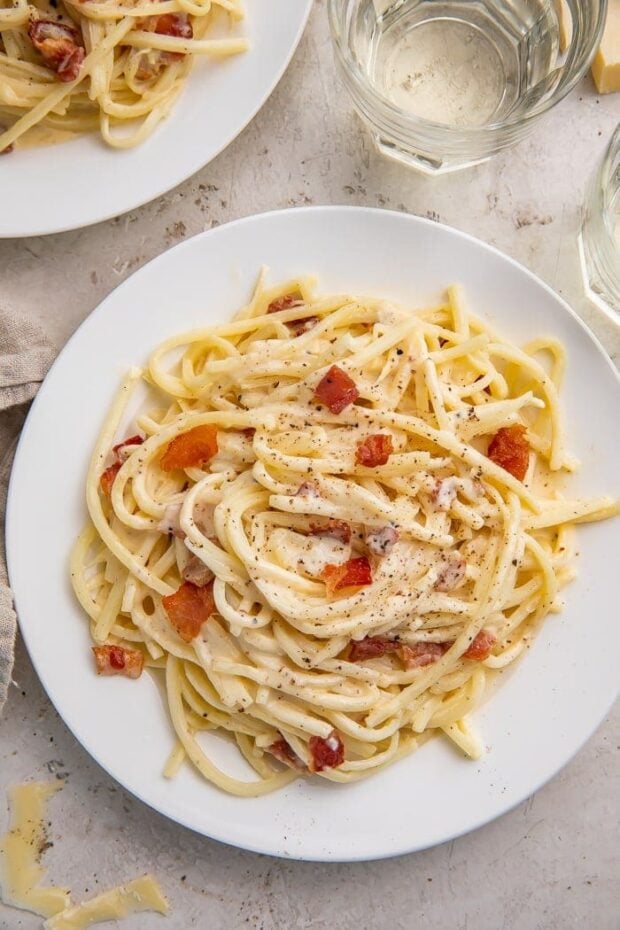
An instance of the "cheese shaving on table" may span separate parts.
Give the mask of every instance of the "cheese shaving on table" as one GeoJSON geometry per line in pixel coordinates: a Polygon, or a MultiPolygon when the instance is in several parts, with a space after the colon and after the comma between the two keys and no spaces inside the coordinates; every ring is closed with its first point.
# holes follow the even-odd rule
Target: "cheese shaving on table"
{"type": "Polygon", "coordinates": [[[1,899],[6,905],[30,911],[45,917],[49,917],[70,906],[70,893],[67,888],[52,886],[45,887],[40,884],[46,873],[39,860],[46,842],[45,815],[47,801],[64,786],[61,781],[47,782],[34,782],[15,785],[8,789],[9,806],[11,812],[9,830],[0,841],[0,875],[1,899]]]}
{"type": "Polygon", "coordinates": [[[0,881],[1,899],[4,904],[47,917],[43,930],[84,930],[94,924],[123,918],[133,913],[151,911],[166,915],[169,905],[156,881],[151,875],[145,875],[109,890],[81,904],[72,905],[68,888],[39,885],[46,873],[39,860],[46,843],[46,806],[48,799],[64,787],[63,781],[20,783],[7,789],[11,815],[9,829],[0,841],[0,881]]]}
{"type": "Polygon", "coordinates": [[[125,884],[111,889],[89,900],[67,908],[44,922],[44,930],[85,930],[92,925],[108,921],[121,919],[133,913],[152,911],[165,915],[168,911],[169,905],[155,879],[150,875],[144,875],[125,884]]]}

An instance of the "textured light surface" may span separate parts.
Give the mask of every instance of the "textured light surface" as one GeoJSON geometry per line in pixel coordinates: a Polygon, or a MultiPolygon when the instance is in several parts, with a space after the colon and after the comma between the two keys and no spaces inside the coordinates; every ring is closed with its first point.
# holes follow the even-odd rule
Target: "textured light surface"
{"type": "MultiPolygon", "coordinates": [[[[71,883],[76,898],[93,894],[132,874],[153,871],[170,900],[172,913],[167,920],[139,914],[131,918],[131,930],[208,928],[212,930],[362,930],[366,928],[484,930],[596,926],[598,930],[617,930],[616,839],[612,800],[619,792],[620,713],[616,711],[569,766],[532,799],[477,833],[423,853],[378,863],[330,865],[280,861],[227,848],[174,825],[127,796],[89,758],[57,718],[20,649],[15,680],[0,728],[0,789],[29,777],[46,778],[52,772],[71,774],[66,788],[57,799],[51,839],[56,843],[46,854],[50,882],[71,883]]],[[[564,296],[618,359],[620,334],[582,295],[576,241],[583,189],[617,122],[617,97],[597,98],[590,77],[514,150],[469,172],[430,181],[376,156],[334,75],[323,2],[317,2],[305,37],[290,70],[263,111],[235,143],[206,169],[166,197],[123,218],[80,232],[0,244],[1,301],[18,301],[47,323],[59,347],[88,312],[134,269],[181,239],[238,216],[307,202],[368,204],[428,215],[483,238],[525,264],[564,296]]],[[[31,930],[41,926],[37,917],[0,907],[0,928],[31,930]]],[[[0,807],[0,832],[5,829],[6,812],[0,807]]]]}

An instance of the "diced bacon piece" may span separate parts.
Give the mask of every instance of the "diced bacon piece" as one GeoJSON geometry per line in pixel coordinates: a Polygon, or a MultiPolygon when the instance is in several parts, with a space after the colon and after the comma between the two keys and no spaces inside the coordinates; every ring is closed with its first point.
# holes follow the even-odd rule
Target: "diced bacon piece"
{"type": "Polygon", "coordinates": [[[153,17],[149,17],[142,28],[157,34],[189,39],[193,38],[193,29],[191,21],[186,13],[169,13],[153,17]]]}
{"type": "Polygon", "coordinates": [[[318,486],[315,482],[303,482],[298,489],[295,496],[298,496],[316,499],[321,496],[318,486]]]}
{"type": "MultiPolygon", "coordinates": [[[[170,13],[158,16],[148,17],[142,21],[141,26],[142,30],[162,35],[188,39],[193,39],[193,27],[187,13],[170,13]]],[[[139,80],[146,81],[158,76],[168,64],[184,59],[185,54],[181,52],[151,50],[141,55],[136,73],[139,80]]]]}
{"type": "Polygon", "coordinates": [[[391,524],[376,530],[366,535],[365,542],[368,548],[374,555],[381,556],[388,554],[399,539],[399,533],[391,524]]]}
{"type": "Polygon", "coordinates": [[[488,449],[488,457],[496,464],[507,471],[519,481],[523,481],[528,468],[530,447],[526,437],[526,429],[521,423],[507,427],[500,428],[491,440],[488,449]]]}
{"type": "Polygon", "coordinates": [[[333,730],[326,740],[317,736],[312,736],[309,741],[310,757],[309,770],[314,773],[322,771],[327,768],[334,768],[340,766],[344,760],[344,746],[340,737],[336,730],[333,730]]]}
{"type": "Polygon", "coordinates": [[[461,586],[465,579],[466,571],[466,560],[459,555],[454,553],[446,557],[442,565],[436,581],[434,585],[435,590],[442,592],[448,592],[456,589],[461,586]]]}
{"type": "Polygon", "coordinates": [[[182,571],[182,576],[185,581],[190,582],[198,587],[203,587],[210,583],[214,578],[214,574],[205,563],[192,552],[182,571]]]}
{"type": "MultiPolygon", "coordinates": [[[[291,293],[276,299],[270,303],[267,309],[268,314],[274,313],[304,305],[304,301],[299,293],[291,293]]],[[[286,324],[295,337],[299,336],[313,328],[319,321],[318,317],[313,316],[287,321],[286,324]]]]}
{"type": "Polygon", "coordinates": [[[296,754],[284,738],[280,738],[268,747],[268,751],[280,761],[289,766],[295,768],[300,771],[307,771],[306,767],[300,758],[296,754]]]}
{"type": "Polygon", "coordinates": [[[341,565],[327,564],[319,576],[325,582],[328,595],[332,595],[336,591],[352,587],[366,586],[372,584],[372,575],[370,563],[365,556],[351,559],[341,565]]]}
{"type": "Polygon", "coordinates": [[[310,523],[308,533],[312,536],[326,537],[336,539],[346,543],[350,542],[351,536],[351,529],[348,523],[344,521],[335,519],[329,519],[327,523],[321,524],[310,523]]]}
{"type": "Polygon", "coordinates": [[[287,325],[295,337],[297,337],[309,331],[316,326],[320,319],[314,315],[309,317],[288,321],[287,325]]]}
{"type": "MultiPolygon", "coordinates": [[[[141,27],[143,31],[153,32],[157,34],[188,39],[193,39],[193,28],[187,13],[171,13],[148,17],[141,22],[141,27]]],[[[151,50],[140,54],[136,75],[139,80],[148,81],[159,75],[168,64],[181,60],[185,57],[184,53],[167,51],[151,50]]]]}
{"type": "Polygon", "coordinates": [[[74,80],[78,77],[80,68],[85,55],[80,32],[71,26],[53,20],[39,19],[31,22],[28,31],[29,37],[34,47],[42,56],[46,64],[56,72],[60,81],[69,82],[74,80]]]}
{"type": "Polygon", "coordinates": [[[449,511],[457,496],[458,487],[456,478],[451,477],[441,479],[437,479],[431,493],[431,497],[434,505],[438,510],[445,511],[449,511]]]}
{"type": "Polygon", "coordinates": [[[404,665],[407,670],[425,666],[431,664],[439,659],[450,647],[451,643],[441,643],[419,642],[412,646],[403,644],[400,649],[400,655],[404,665]]]}
{"type": "Polygon", "coordinates": [[[167,505],[165,509],[164,514],[157,526],[158,531],[167,535],[172,535],[180,539],[184,539],[186,534],[181,528],[179,520],[182,507],[182,502],[175,502],[167,505]]]}
{"type": "Polygon", "coordinates": [[[387,434],[373,434],[360,441],[357,443],[355,459],[357,464],[367,467],[372,468],[384,465],[388,462],[389,458],[393,451],[393,444],[392,437],[387,434]]]}
{"type": "Polygon", "coordinates": [[[218,453],[217,428],[212,424],[205,424],[193,428],[175,437],[169,444],[161,459],[161,466],[164,471],[202,466],[218,453]]]}
{"type": "Polygon", "coordinates": [[[254,436],[256,431],[256,429],[252,427],[247,428],[241,430],[241,431],[245,437],[251,440],[254,436]]]}
{"type": "Polygon", "coordinates": [[[144,438],[139,435],[134,435],[113,446],[112,452],[116,457],[118,461],[124,462],[129,456],[133,450],[133,447],[144,443],[144,438]]]}
{"type": "Polygon", "coordinates": [[[162,603],[171,623],[183,640],[189,643],[197,636],[203,623],[215,612],[215,604],[213,596],[213,584],[201,587],[186,581],[181,586],[174,594],[162,597],[162,603]]]}
{"type": "Polygon", "coordinates": [[[315,399],[326,405],[332,413],[339,414],[357,399],[359,392],[354,382],[347,373],[334,364],[316,386],[314,393],[315,399]]]}
{"type": "Polygon", "coordinates": [[[396,640],[391,640],[385,637],[377,636],[366,636],[361,641],[352,640],[349,647],[348,660],[352,662],[362,661],[373,658],[380,657],[390,652],[395,652],[402,648],[401,643],[396,640]]]}
{"type": "Polygon", "coordinates": [[[138,57],[138,64],[136,70],[136,76],[138,80],[146,82],[151,80],[160,75],[167,64],[183,57],[181,54],[153,50],[149,50],[140,53],[138,57]]]}
{"type": "Polygon", "coordinates": [[[70,82],[74,81],[78,78],[81,66],[85,56],[85,51],[83,47],[77,45],[73,51],[60,61],[56,70],[59,79],[63,82],[70,82]]]}
{"type": "Polygon", "coordinates": [[[288,294],[274,300],[267,306],[267,313],[269,314],[292,308],[303,304],[303,300],[298,292],[288,294]]]}
{"type": "Polygon", "coordinates": [[[142,436],[136,435],[126,439],[114,446],[112,450],[115,460],[109,467],[105,469],[100,478],[100,488],[106,496],[110,496],[113,483],[122,465],[129,455],[133,446],[141,444],[145,441],[142,436]]]}
{"type": "Polygon", "coordinates": [[[463,654],[464,658],[480,661],[485,660],[490,655],[491,651],[497,640],[492,632],[482,629],[476,636],[468,648],[463,654]]]}
{"type": "Polygon", "coordinates": [[[113,484],[121,467],[121,463],[117,461],[104,470],[100,477],[100,487],[104,495],[109,497],[111,494],[113,484]]]}
{"type": "Polygon", "coordinates": [[[92,646],[93,653],[95,658],[97,674],[105,676],[120,675],[134,679],[140,677],[144,663],[144,655],[141,651],[114,645],[92,646]]]}

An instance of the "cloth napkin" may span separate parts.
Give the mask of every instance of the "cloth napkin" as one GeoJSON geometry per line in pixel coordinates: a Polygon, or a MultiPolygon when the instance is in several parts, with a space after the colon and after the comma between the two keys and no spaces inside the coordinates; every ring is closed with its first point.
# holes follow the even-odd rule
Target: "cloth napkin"
{"type": "Polygon", "coordinates": [[[0,306],[0,713],[5,703],[13,669],[16,628],[16,619],[11,591],[8,586],[4,541],[6,500],[9,476],[18,436],[24,421],[30,402],[35,395],[53,359],[55,354],[42,329],[17,312],[0,306]]]}

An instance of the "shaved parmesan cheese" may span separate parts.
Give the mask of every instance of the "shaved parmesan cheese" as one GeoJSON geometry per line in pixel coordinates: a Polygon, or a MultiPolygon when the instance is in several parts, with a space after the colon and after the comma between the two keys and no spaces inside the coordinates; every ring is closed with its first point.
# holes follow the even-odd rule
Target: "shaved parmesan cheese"
{"type": "Polygon", "coordinates": [[[379,322],[385,325],[395,325],[408,318],[408,314],[403,308],[386,301],[382,301],[378,306],[378,314],[377,314],[379,322]]]}
{"type": "Polygon", "coordinates": [[[182,501],[172,503],[167,505],[162,518],[156,528],[162,533],[167,534],[171,534],[178,538],[183,539],[185,535],[184,531],[180,527],[179,519],[182,505],[182,501]]]}
{"type": "Polygon", "coordinates": [[[1,900],[7,905],[36,913],[48,918],[44,924],[44,930],[84,930],[94,924],[122,918],[135,912],[150,911],[167,914],[168,904],[155,879],[149,874],[112,889],[84,903],[72,906],[69,889],[53,886],[40,888],[39,884],[46,872],[39,862],[45,843],[46,804],[49,798],[63,787],[63,781],[20,783],[7,789],[11,816],[8,832],[0,840],[0,878],[1,900]]]}
{"type": "Polygon", "coordinates": [[[94,924],[106,921],[120,919],[137,912],[152,911],[165,915],[168,910],[168,903],[154,878],[149,874],[109,890],[87,901],[64,910],[44,922],[44,930],[84,930],[94,924]]]}
{"type": "Polygon", "coordinates": [[[70,905],[70,894],[68,889],[54,886],[38,887],[45,874],[45,869],[40,865],[39,860],[46,837],[44,822],[46,801],[64,786],[61,781],[48,782],[35,782],[16,785],[7,789],[11,814],[9,830],[0,841],[0,883],[2,901],[8,905],[48,917],[57,913],[70,905]]]}
{"type": "Polygon", "coordinates": [[[251,464],[254,459],[252,439],[241,431],[228,430],[218,432],[218,453],[212,457],[209,463],[211,472],[223,472],[231,467],[237,469],[244,464],[251,464]]]}
{"type": "Polygon", "coordinates": [[[433,502],[436,508],[441,511],[448,511],[456,499],[459,484],[458,479],[451,477],[443,479],[439,479],[436,483],[432,496],[433,502]]]}
{"type": "Polygon", "coordinates": [[[277,528],[272,533],[270,539],[270,549],[275,561],[284,567],[294,572],[301,571],[313,578],[318,577],[327,564],[341,565],[351,558],[351,547],[349,543],[345,543],[338,539],[325,536],[311,536],[307,537],[284,528],[277,528]]]}

